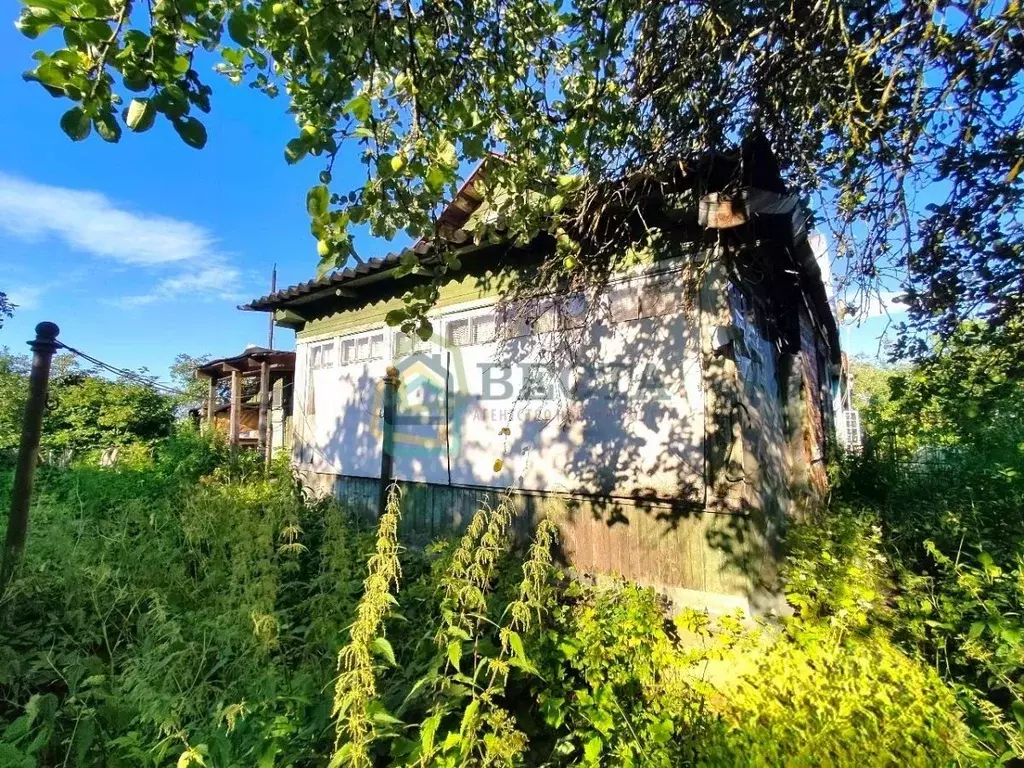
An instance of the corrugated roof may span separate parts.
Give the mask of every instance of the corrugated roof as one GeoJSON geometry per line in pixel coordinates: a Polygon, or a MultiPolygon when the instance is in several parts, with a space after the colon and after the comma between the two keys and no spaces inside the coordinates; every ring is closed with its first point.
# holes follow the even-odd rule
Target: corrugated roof
{"type": "Polygon", "coordinates": [[[213,360],[195,368],[197,375],[206,376],[223,375],[233,370],[239,370],[243,372],[252,372],[260,370],[260,363],[267,360],[274,371],[289,370],[294,370],[295,352],[286,350],[276,350],[258,346],[250,346],[242,354],[213,360]]]}
{"type": "MultiPolygon", "coordinates": [[[[361,264],[328,274],[323,277],[288,287],[241,305],[239,309],[251,311],[270,311],[284,304],[333,288],[338,288],[355,279],[397,267],[405,254],[413,254],[419,260],[428,255],[431,249],[431,244],[421,238],[410,248],[378,258],[373,258],[361,264]]],[[[461,229],[483,202],[483,197],[477,186],[482,178],[488,159],[479,164],[459,188],[452,202],[448,204],[438,218],[438,226],[443,236],[457,243],[469,238],[461,229]]]]}
{"type": "Polygon", "coordinates": [[[262,297],[253,300],[247,304],[241,305],[238,309],[254,311],[269,311],[291,300],[301,298],[326,289],[338,287],[357,278],[395,267],[399,264],[403,254],[414,251],[408,248],[399,253],[393,253],[381,258],[374,258],[360,265],[325,275],[323,277],[288,287],[262,297]]]}

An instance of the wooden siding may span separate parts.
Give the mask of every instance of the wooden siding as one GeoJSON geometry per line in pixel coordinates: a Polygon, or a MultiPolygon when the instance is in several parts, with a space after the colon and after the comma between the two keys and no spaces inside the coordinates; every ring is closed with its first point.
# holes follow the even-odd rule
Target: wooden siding
{"type": "MultiPolygon", "coordinates": [[[[701,511],[687,505],[622,498],[588,497],[554,493],[520,492],[512,493],[517,512],[513,524],[517,539],[526,541],[539,520],[550,517],[560,524],[559,559],[579,573],[617,575],[664,590],[735,596],[749,606],[768,604],[772,598],[768,585],[774,575],[771,553],[757,515],[701,511]]],[[[423,545],[442,536],[460,533],[482,505],[497,506],[505,492],[494,489],[401,482],[404,500],[400,537],[410,545],[423,545]]],[[[346,509],[372,521],[377,515],[379,481],[375,479],[303,473],[306,486],[313,494],[333,494],[346,509]]]]}

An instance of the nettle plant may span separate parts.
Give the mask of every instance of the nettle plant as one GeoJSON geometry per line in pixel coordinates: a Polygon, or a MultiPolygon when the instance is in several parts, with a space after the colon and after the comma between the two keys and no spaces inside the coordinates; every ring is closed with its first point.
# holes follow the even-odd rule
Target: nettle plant
{"type": "MultiPolygon", "coordinates": [[[[336,686],[334,712],[337,734],[333,765],[372,766],[383,749],[390,749],[392,764],[445,766],[511,764],[526,750],[527,740],[502,702],[510,670],[537,673],[525,653],[524,634],[538,631],[554,600],[552,551],[558,528],[552,521],[541,521],[522,567],[521,580],[513,600],[497,594],[499,578],[516,565],[510,557],[514,496],[508,491],[496,507],[481,506],[451,554],[442,558],[423,584],[399,593],[401,574],[397,533],[401,511],[400,490],[393,484],[378,528],[377,551],[368,561],[365,588],[349,631],[351,640],[339,653],[340,674],[336,686]],[[421,600],[432,607],[421,618],[427,626],[419,642],[404,642],[398,651],[416,676],[394,670],[401,665],[386,635],[388,619],[405,621],[399,611],[402,600],[426,591],[421,600]],[[393,712],[386,706],[389,692],[399,701],[393,712]]],[[[500,591],[507,593],[510,586],[505,582],[500,591]]]]}
{"type": "MultiPolygon", "coordinates": [[[[1024,105],[1016,96],[1022,84],[1022,4],[989,0],[824,0],[820,2],[703,0],[583,0],[569,4],[528,0],[434,3],[316,0],[151,0],[26,0],[17,27],[32,39],[58,28],[25,76],[70,105],[60,124],[76,142],[94,133],[110,143],[165,119],[189,146],[202,147],[208,139],[201,117],[214,104],[209,69],[272,96],[286,94],[298,127],[283,151],[290,164],[313,156],[319,176],[306,201],[323,269],[356,259],[350,228],[366,224],[375,236],[438,239],[437,213],[454,192],[460,173],[496,152],[504,158],[488,169],[488,215],[470,225],[473,239],[525,243],[544,230],[558,239],[558,261],[567,273],[589,267],[594,236],[609,213],[629,211],[636,186],[690,172],[694,154],[732,149],[744,136],[766,135],[789,182],[815,198],[820,219],[833,225],[849,278],[867,288],[891,280],[904,283],[915,326],[949,333],[963,317],[979,314],[1005,321],[1020,316],[1024,105]],[[331,171],[346,145],[365,164],[365,178],[338,184],[331,171]]],[[[440,247],[426,264],[410,255],[401,268],[440,276],[459,265],[455,254],[440,247]]],[[[409,297],[408,313],[395,322],[419,322],[432,297],[429,289],[409,297]]]]}

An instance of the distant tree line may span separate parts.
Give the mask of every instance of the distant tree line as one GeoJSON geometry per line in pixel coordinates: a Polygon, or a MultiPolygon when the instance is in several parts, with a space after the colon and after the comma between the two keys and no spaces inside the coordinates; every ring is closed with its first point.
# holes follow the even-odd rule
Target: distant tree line
{"type": "MultiPolygon", "coordinates": [[[[47,408],[44,419],[42,445],[44,451],[72,451],[76,453],[132,445],[148,446],[172,433],[176,418],[185,415],[195,399],[195,389],[183,389],[181,395],[168,395],[137,381],[111,378],[83,368],[72,354],[58,354],[53,361],[47,408]]],[[[19,443],[30,365],[29,357],[12,353],[6,348],[0,348],[0,461],[13,455],[19,443]]],[[[182,383],[191,371],[192,358],[178,356],[179,370],[174,371],[176,381],[182,383]]]]}

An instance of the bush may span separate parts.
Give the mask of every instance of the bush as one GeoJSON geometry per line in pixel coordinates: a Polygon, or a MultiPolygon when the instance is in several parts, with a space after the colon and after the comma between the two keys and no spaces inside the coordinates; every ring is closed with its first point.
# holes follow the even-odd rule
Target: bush
{"type": "Polygon", "coordinates": [[[884,634],[893,614],[876,521],[849,512],[794,529],[786,572],[801,615],[779,632],[691,612],[667,622],[668,605],[651,590],[622,582],[597,585],[570,579],[556,567],[557,528],[544,521],[525,552],[511,538],[511,500],[479,510],[462,536],[414,551],[396,538],[403,504],[396,487],[375,529],[332,502],[309,503],[284,472],[265,477],[259,462],[187,433],[156,446],[152,461],[138,468],[42,470],[25,562],[0,609],[0,765],[357,765],[655,766],[851,762],[867,752],[905,763],[936,763],[975,758],[953,699],[932,671],[904,655],[884,634]],[[705,673],[712,664],[745,670],[713,685],[705,673]]]}
{"type": "Polygon", "coordinates": [[[230,477],[230,466],[221,466],[222,478],[196,483],[195,470],[208,467],[211,447],[194,441],[166,445],[155,466],[144,470],[84,468],[41,472],[25,562],[1,606],[5,617],[0,633],[1,749],[45,765],[59,765],[69,756],[82,765],[161,765],[192,753],[213,765],[254,764],[260,760],[287,762],[329,750],[332,739],[329,703],[322,693],[333,677],[337,637],[350,616],[357,590],[343,576],[368,555],[370,539],[333,506],[303,504],[286,478],[241,482],[230,477]],[[317,599],[328,590],[331,601],[317,599]]]}
{"type": "Polygon", "coordinates": [[[808,642],[803,634],[785,635],[772,646],[754,671],[724,689],[719,709],[727,729],[719,742],[706,748],[701,763],[708,765],[854,766],[859,764],[932,766],[984,760],[984,753],[971,747],[968,728],[961,721],[956,699],[933,672],[908,658],[880,632],[854,636],[841,643],[808,642]]]}
{"type": "Polygon", "coordinates": [[[942,468],[903,473],[869,460],[855,464],[843,489],[846,502],[880,522],[884,549],[892,572],[890,627],[895,638],[910,653],[934,668],[954,689],[974,731],[992,753],[1000,757],[1024,759],[1024,516],[1024,477],[1011,462],[1015,453],[1019,465],[1022,446],[1008,444],[1009,435],[947,458],[942,468]]]}

